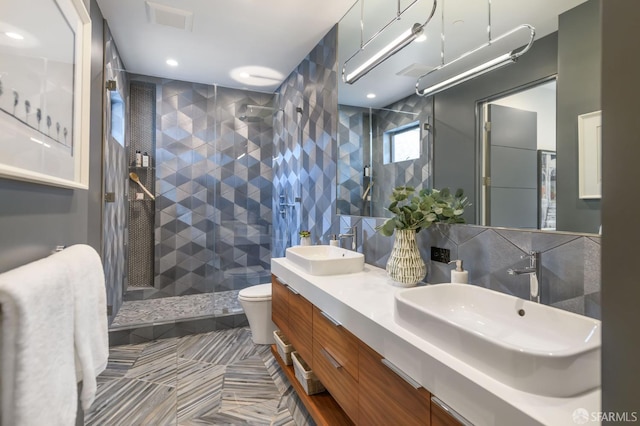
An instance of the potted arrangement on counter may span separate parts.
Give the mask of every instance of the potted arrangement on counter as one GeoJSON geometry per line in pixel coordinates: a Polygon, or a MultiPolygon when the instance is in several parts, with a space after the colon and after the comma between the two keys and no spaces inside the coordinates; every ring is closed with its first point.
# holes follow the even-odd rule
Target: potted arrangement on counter
{"type": "Polygon", "coordinates": [[[302,246],[310,246],[311,244],[310,231],[306,230],[301,230],[300,232],[299,230],[300,244],[302,246]]]}
{"type": "Polygon", "coordinates": [[[462,215],[466,207],[470,205],[462,189],[458,189],[453,195],[448,188],[439,189],[423,189],[416,195],[413,187],[403,186],[394,188],[391,197],[391,202],[387,209],[395,215],[389,218],[380,226],[375,229],[383,235],[392,236],[395,232],[395,239],[389,259],[386,266],[386,270],[394,285],[402,287],[413,287],[426,276],[427,268],[421,257],[417,246],[416,235],[420,230],[430,227],[433,223],[466,223],[462,215]]]}

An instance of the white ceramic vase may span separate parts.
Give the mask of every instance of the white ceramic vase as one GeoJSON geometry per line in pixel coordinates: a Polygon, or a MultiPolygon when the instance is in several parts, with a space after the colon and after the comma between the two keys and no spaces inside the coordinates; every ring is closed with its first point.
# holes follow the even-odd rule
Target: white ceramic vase
{"type": "Polygon", "coordinates": [[[417,245],[415,230],[399,230],[395,229],[395,238],[392,250],[386,266],[386,270],[392,281],[393,285],[401,287],[413,287],[426,277],[427,270],[426,266],[420,255],[417,245]]]}
{"type": "Polygon", "coordinates": [[[310,236],[306,237],[300,237],[300,245],[303,246],[310,246],[311,244],[311,240],[310,236]]]}

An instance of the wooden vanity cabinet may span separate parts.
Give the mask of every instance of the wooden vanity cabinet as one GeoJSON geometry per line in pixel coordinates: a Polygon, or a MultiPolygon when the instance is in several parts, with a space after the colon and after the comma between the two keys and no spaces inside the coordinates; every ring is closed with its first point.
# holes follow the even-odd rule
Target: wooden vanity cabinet
{"type": "Polygon", "coordinates": [[[429,425],[431,417],[430,409],[431,403],[431,395],[427,390],[421,387],[417,389],[411,385],[382,362],[383,357],[361,341],[359,348],[359,424],[366,425],[389,425],[393,424],[406,426],[415,425],[429,425]]]}
{"type": "Polygon", "coordinates": [[[312,329],[313,305],[287,285],[276,277],[272,275],[272,320],[285,335],[294,348],[312,369],[312,329]]]}
{"type": "Polygon", "coordinates": [[[313,368],[316,375],[349,417],[358,425],[358,418],[358,339],[315,306],[313,309],[313,368]]]}
{"type": "MultiPolygon", "coordinates": [[[[403,373],[384,361],[383,357],[326,314],[272,274],[272,317],[274,322],[287,337],[329,392],[311,396],[300,395],[316,423],[329,426],[354,424],[361,425],[401,425],[464,426],[469,423],[463,423],[432,399],[430,392],[416,383],[410,384],[411,379],[401,377],[403,373]]],[[[280,362],[292,382],[296,380],[292,367],[285,366],[280,362]]],[[[271,350],[278,357],[275,347],[271,350]]],[[[299,392],[304,392],[298,384],[299,392]]]]}
{"type": "Polygon", "coordinates": [[[312,357],[312,319],[313,305],[303,297],[296,293],[292,293],[289,287],[289,333],[286,335],[295,349],[311,368],[314,368],[312,357]]]}
{"type": "Polygon", "coordinates": [[[276,277],[272,275],[272,320],[285,336],[289,337],[290,334],[289,329],[289,300],[288,302],[289,291],[286,286],[279,281],[276,277]]]}
{"type": "Polygon", "coordinates": [[[431,426],[464,426],[470,423],[463,423],[459,421],[439,404],[432,400],[431,403],[431,426]]]}
{"type": "Polygon", "coordinates": [[[313,337],[328,353],[332,357],[357,381],[359,369],[358,366],[358,354],[359,340],[352,334],[333,319],[318,308],[313,306],[313,337]]]}

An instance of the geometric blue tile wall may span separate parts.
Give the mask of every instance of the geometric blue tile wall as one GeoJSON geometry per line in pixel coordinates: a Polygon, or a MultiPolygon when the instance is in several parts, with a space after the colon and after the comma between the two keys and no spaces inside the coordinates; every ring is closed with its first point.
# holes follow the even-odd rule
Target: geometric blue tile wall
{"type": "Polygon", "coordinates": [[[271,186],[273,129],[272,115],[268,114],[264,120],[241,121],[241,112],[247,104],[271,107],[274,95],[188,82],[139,76],[134,79],[156,83],[156,164],[155,291],[145,297],[166,297],[240,289],[252,285],[269,281],[271,248],[272,192],[271,186]]]}
{"type": "Polygon", "coordinates": [[[425,130],[424,125],[432,122],[433,110],[433,97],[426,98],[412,95],[379,109],[366,109],[341,105],[339,117],[338,177],[339,181],[338,210],[339,214],[347,214],[382,217],[388,214],[385,209],[393,188],[406,185],[415,187],[417,191],[425,187],[431,187],[433,174],[432,161],[433,156],[430,142],[432,135],[431,130],[425,130]],[[385,151],[390,151],[385,133],[414,122],[419,122],[421,134],[421,153],[418,159],[413,160],[394,162],[385,161],[385,151]],[[363,166],[371,163],[370,178],[363,177],[363,166]],[[363,200],[364,193],[369,185],[371,180],[370,196],[372,201],[363,200]]]}
{"type": "Polygon", "coordinates": [[[298,243],[298,230],[310,230],[312,242],[327,241],[336,225],[336,214],[337,102],[337,25],[329,32],[287,78],[276,92],[275,105],[279,112],[274,121],[273,152],[274,157],[273,168],[273,222],[274,226],[273,241],[273,257],[282,257],[286,247],[298,243]]]}
{"type": "MultiPolygon", "coordinates": [[[[451,265],[430,261],[431,246],[450,249],[452,259],[463,259],[465,268],[469,271],[469,283],[528,299],[529,285],[527,276],[512,276],[507,273],[508,269],[526,266],[527,261],[520,258],[530,251],[541,251],[542,273],[540,283],[541,303],[579,314],[600,319],[600,237],[596,235],[587,236],[579,234],[559,233],[493,228],[471,225],[437,225],[417,233],[419,250],[428,267],[427,283],[441,283],[450,281],[451,265]]],[[[342,216],[340,220],[346,223],[357,222],[361,244],[359,248],[365,255],[365,263],[385,268],[395,237],[385,237],[375,231],[375,227],[383,222],[382,218],[342,216]]]]}
{"type": "Polygon", "coordinates": [[[338,181],[337,208],[338,214],[353,215],[370,215],[364,211],[367,207],[367,201],[363,199],[369,177],[364,177],[364,165],[370,165],[369,122],[369,108],[340,105],[338,120],[338,172],[337,177],[338,181]]]}
{"type": "Polygon", "coordinates": [[[373,160],[371,174],[373,179],[371,208],[373,216],[388,216],[385,210],[393,188],[399,186],[413,186],[418,191],[432,186],[433,171],[431,142],[433,134],[430,130],[424,130],[424,124],[433,123],[433,97],[421,97],[414,94],[390,105],[382,109],[374,110],[372,130],[373,144],[372,142],[373,160]],[[384,160],[385,132],[416,121],[420,123],[421,141],[421,152],[420,157],[414,160],[402,161],[385,164],[384,160]]]}

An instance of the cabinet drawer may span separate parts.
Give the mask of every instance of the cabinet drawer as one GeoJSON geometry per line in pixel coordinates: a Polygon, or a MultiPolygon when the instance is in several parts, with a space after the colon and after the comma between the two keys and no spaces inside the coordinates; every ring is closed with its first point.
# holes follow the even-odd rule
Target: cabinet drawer
{"type": "Polygon", "coordinates": [[[321,310],[314,306],[313,311],[313,336],[343,368],[357,381],[358,379],[358,339],[344,328],[335,324],[330,319],[325,316],[321,310]]]}
{"type": "Polygon", "coordinates": [[[335,400],[342,408],[355,424],[358,424],[358,383],[331,355],[320,343],[317,339],[313,339],[313,369],[316,375],[335,400]]]}
{"type": "Polygon", "coordinates": [[[276,277],[272,275],[272,320],[281,331],[288,337],[290,335],[288,322],[289,312],[289,304],[288,300],[289,292],[285,285],[280,282],[276,277]]]}
{"type": "Polygon", "coordinates": [[[359,378],[359,419],[361,424],[372,425],[385,425],[396,424],[405,426],[414,425],[429,425],[431,421],[430,408],[431,404],[429,392],[423,388],[416,389],[388,367],[382,363],[382,356],[363,343],[360,343],[359,362],[360,367],[359,378]]]}
{"type": "Polygon", "coordinates": [[[288,322],[289,332],[287,335],[294,348],[309,365],[312,368],[314,368],[312,360],[312,331],[313,305],[302,296],[294,293],[289,288],[289,324],[288,322]]]}
{"type": "Polygon", "coordinates": [[[431,422],[432,426],[472,426],[471,423],[448,407],[444,408],[446,405],[442,401],[435,397],[431,397],[431,422]]]}

